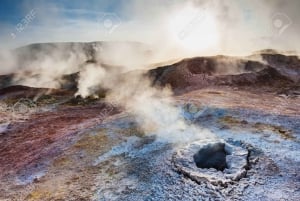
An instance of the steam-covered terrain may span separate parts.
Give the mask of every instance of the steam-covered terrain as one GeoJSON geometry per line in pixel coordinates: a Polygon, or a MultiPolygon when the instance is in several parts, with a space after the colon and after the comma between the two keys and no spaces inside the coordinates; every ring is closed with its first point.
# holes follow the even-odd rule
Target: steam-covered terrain
{"type": "Polygon", "coordinates": [[[219,55],[207,57],[179,58],[165,58],[143,43],[115,42],[94,42],[90,43],[62,43],[34,44],[0,54],[0,200],[52,200],[227,200],[300,200],[300,60],[298,56],[270,50],[263,50],[244,57],[236,57],[219,55]]]}

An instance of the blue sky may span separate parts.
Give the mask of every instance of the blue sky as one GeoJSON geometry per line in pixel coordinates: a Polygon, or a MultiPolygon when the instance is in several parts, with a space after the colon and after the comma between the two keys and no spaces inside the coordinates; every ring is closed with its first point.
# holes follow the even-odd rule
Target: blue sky
{"type": "MultiPolygon", "coordinates": [[[[180,13],[184,9],[187,4],[192,4],[198,9],[202,9],[202,7],[207,7],[210,13],[215,18],[223,46],[238,50],[239,46],[243,43],[244,49],[256,49],[270,47],[292,49],[299,49],[300,15],[300,0],[237,0],[168,0],[0,0],[0,49],[13,48],[32,43],[46,42],[89,41],[115,40],[136,41],[163,44],[171,38],[168,32],[168,23],[176,18],[176,12],[180,13]],[[289,25],[283,34],[278,35],[277,30],[272,30],[275,21],[274,14],[284,23],[289,25]],[[24,23],[24,19],[34,9],[35,15],[31,20],[24,23]],[[21,32],[18,27],[22,27],[21,32]]],[[[193,20],[193,16],[186,22],[186,24],[193,20]]],[[[283,30],[281,26],[279,30],[283,30]]]]}
{"type": "Polygon", "coordinates": [[[24,16],[29,11],[34,7],[38,9],[40,8],[45,9],[49,4],[54,5],[58,8],[66,11],[65,13],[63,13],[65,16],[70,18],[77,17],[88,17],[92,15],[96,12],[118,12],[125,1],[123,0],[84,0],[86,1],[78,0],[53,0],[49,1],[41,0],[40,1],[36,0],[1,0],[0,13],[0,23],[14,24],[19,22],[24,16]],[[90,14],[86,13],[85,14],[81,13],[81,14],[73,12],[68,12],[67,11],[85,10],[90,12],[90,14]]]}
{"type": "MultiPolygon", "coordinates": [[[[129,1],[121,0],[88,0],[84,1],[80,0],[53,0],[49,1],[43,0],[1,0],[0,13],[0,48],[6,46],[14,47],[35,42],[47,42],[45,38],[49,38],[49,41],[55,41],[72,40],[72,37],[67,37],[65,36],[67,32],[73,32],[74,41],[84,40],[84,36],[82,36],[82,29],[90,29],[90,32],[95,32],[100,30],[98,29],[94,28],[100,24],[99,22],[105,13],[113,13],[117,15],[119,20],[125,20],[127,16],[123,16],[121,12],[123,8],[129,1]],[[33,9],[35,15],[32,20],[26,22],[26,16],[30,14],[33,9]],[[22,34],[19,30],[18,27],[22,27],[22,34]],[[49,32],[49,35],[44,34],[49,32]]],[[[88,41],[98,39],[94,36],[85,38],[88,41]]]]}
{"type": "Polygon", "coordinates": [[[22,12],[21,14],[22,9],[20,6],[20,2],[22,1],[14,0],[3,0],[1,1],[0,12],[0,21],[3,23],[16,23],[22,16],[22,12]]]}

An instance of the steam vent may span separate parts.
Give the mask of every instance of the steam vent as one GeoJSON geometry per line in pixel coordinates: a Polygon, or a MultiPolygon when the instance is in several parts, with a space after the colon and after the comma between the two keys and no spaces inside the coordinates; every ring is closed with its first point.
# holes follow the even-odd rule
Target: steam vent
{"type": "Polygon", "coordinates": [[[242,178],[246,176],[247,170],[249,166],[248,161],[249,151],[243,143],[234,141],[222,142],[224,141],[209,142],[197,141],[186,146],[177,151],[173,156],[173,162],[175,167],[177,171],[185,175],[194,181],[200,183],[203,181],[208,181],[214,185],[218,185],[225,186],[229,183],[234,181],[238,181],[242,178]]]}
{"type": "Polygon", "coordinates": [[[65,1],[53,0],[0,0],[0,201],[300,201],[300,0],[159,0],[155,1],[143,0],[82,0],[65,1]]]}

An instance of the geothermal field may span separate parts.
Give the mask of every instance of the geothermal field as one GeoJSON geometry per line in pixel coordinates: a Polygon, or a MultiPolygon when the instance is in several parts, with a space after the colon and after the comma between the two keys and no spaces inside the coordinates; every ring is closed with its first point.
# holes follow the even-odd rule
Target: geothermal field
{"type": "Polygon", "coordinates": [[[0,35],[8,30],[10,39],[0,36],[0,63],[0,201],[213,201],[300,201],[300,110],[299,1],[247,1],[230,0],[226,1],[154,1],[150,4],[146,1],[114,1],[92,2],[74,1],[72,5],[64,1],[40,1],[23,0],[18,5],[10,1],[0,2],[5,9],[0,10],[0,35]],[[95,29],[91,16],[101,13],[99,9],[104,9],[97,23],[105,33],[95,29]],[[270,15],[275,12],[270,18],[273,29],[269,32],[264,30],[270,15]],[[21,18],[17,23],[8,11],[21,18]],[[25,15],[14,10],[24,8],[25,15]],[[196,9],[198,15],[188,15],[196,9]]]}
{"type": "Polygon", "coordinates": [[[57,71],[39,75],[28,71],[17,74],[2,75],[0,95],[1,105],[0,164],[0,200],[257,200],[298,200],[300,196],[300,147],[299,143],[300,133],[300,61],[297,56],[288,56],[267,50],[245,57],[234,57],[220,56],[187,58],[168,65],[121,73],[119,67],[103,64],[92,55],[97,55],[97,48],[108,44],[100,43],[37,44],[18,49],[19,56],[23,52],[32,52],[41,48],[39,55],[46,49],[57,53],[62,48],[80,48],[88,60],[78,67],[78,72],[60,75],[57,71]],[[54,85],[54,88],[23,86],[29,83],[54,85]],[[54,76],[50,83],[44,76],[54,76]]]}

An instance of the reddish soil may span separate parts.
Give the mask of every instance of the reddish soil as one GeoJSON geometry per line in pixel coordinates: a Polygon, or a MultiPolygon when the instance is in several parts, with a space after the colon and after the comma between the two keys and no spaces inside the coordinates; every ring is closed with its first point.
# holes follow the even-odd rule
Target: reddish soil
{"type": "MultiPolygon", "coordinates": [[[[120,120],[120,129],[114,132],[100,131],[96,134],[89,132],[91,128],[99,127],[102,121],[115,114],[119,114],[120,110],[100,100],[73,98],[74,87],[70,90],[39,89],[21,86],[12,86],[0,90],[0,103],[6,103],[10,108],[21,98],[27,98],[36,102],[37,107],[46,109],[34,113],[21,121],[16,119],[7,122],[7,114],[12,111],[0,110],[0,127],[3,122],[10,123],[7,131],[0,133],[0,198],[8,198],[8,200],[34,200],[91,200],[91,196],[96,194],[96,189],[106,185],[105,178],[117,182],[111,184],[117,189],[122,181],[114,171],[124,170],[123,163],[119,163],[115,158],[111,159],[112,164],[106,163],[94,166],[92,162],[110,149],[113,143],[121,141],[126,132],[130,136],[134,136],[138,133],[132,123],[126,128],[126,121],[120,120]],[[43,163],[50,164],[48,172],[41,178],[37,178],[28,184],[20,184],[15,181],[16,176],[22,177],[23,173],[43,163]],[[81,172],[71,169],[75,166],[82,167],[81,172]],[[85,151],[86,155],[80,159],[80,151],[85,151]],[[80,199],[80,194],[87,195],[86,199],[80,199]],[[36,189],[26,189],[34,185],[36,189]],[[73,199],[67,199],[69,195],[73,199]],[[24,191],[24,195],[19,194],[24,191]]],[[[293,143],[297,143],[299,133],[294,132],[289,128],[283,128],[291,122],[295,124],[300,115],[299,110],[300,105],[299,98],[299,61],[296,57],[274,56],[266,55],[269,65],[240,59],[242,74],[223,74],[218,71],[216,60],[224,57],[199,58],[187,59],[175,64],[154,69],[149,72],[153,79],[155,85],[170,85],[174,90],[176,95],[174,99],[180,103],[192,103],[204,107],[251,111],[261,115],[256,122],[247,121],[248,113],[240,113],[244,120],[229,115],[218,120],[223,124],[232,129],[231,133],[236,126],[239,133],[247,129],[257,136],[260,131],[263,139],[269,136],[262,131],[271,131],[281,137],[281,141],[274,141],[272,146],[289,140],[293,143]],[[288,118],[282,127],[259,122],[264,119],[264,115],[288,118]],[[284,63],[292,64],[290,69],[283,68],[284,63]],[[291,70],[293,72],[292,77],[288,77],[291,70]]],[[[139,161],[140,166],[136,167],[130,163],[134,170],[142,167],[147,169],[143,173],[151,172],[147,165],[151,165],[150,161],[159,157],[164,152],[160,152],[150,159],[139,161]]],[[[171,188],[178,186],[180,189],[169,191],[165,194],[174,194],[185,188],[172,183],[171,188]]],[[[157,181],[149,182],[149,189],[164,178],[160,177],[157,181]]],[[[159,168],[166,165],[160,165],[152,168],[157,176],[159,168]]],[[[69,79],[72,86],[76,86],[75,78],[69,79]]],[[[176,174],[172,179],[179,178],[176,174]]],[[[189,195],[185,192],[179,195],[189,195]]],[[[143,186],[139,182],[137,186],[143,186]]],[[[168,184],[162,184],[165,188],[168,184]]],[[[198,185],[193,189],[199,189],[198,185]]],[[[275,151],[271,146],[270,150],[275,151]]],[[[133,191],[128,191],[130,195],[133,191]]],[[[31,171],[35,173],[39,171],[31,171]]],[[[172,170],[171,174],[175,174],[172,170]]],[[[198,196],[202,193],[194,195],[198,196]]]]}
{"type": "Polygon", "coordinates": [[[62,141],[66,144],[70,143],[69,138],[73,138],[82,130],[100,122],[106,117],[117,112],[117,110],[109,107],[112,107],[101,102],[91,106],[65,106],[56,110],[32,115],[30,119],[23,122],[19,122],[13,123],[10,129],[4,134],[3,133],[0,139],[0,178],[9,173],[15,173],[34,162],[43,158],[50,157],[51,158],[59,153],[63,147],[59,146],[62,141]],[[106,116],[102,116],[104,111],[106,116]]]}

